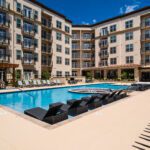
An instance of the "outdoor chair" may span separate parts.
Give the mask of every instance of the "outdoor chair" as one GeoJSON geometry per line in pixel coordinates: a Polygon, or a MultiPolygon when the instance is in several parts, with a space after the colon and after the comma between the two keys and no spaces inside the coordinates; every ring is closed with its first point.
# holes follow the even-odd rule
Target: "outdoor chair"
{"type": "Polygon", "coordinates": [[[22,81],[18,81],[18,87],[24,88],[23,87],[25,86],[22,81]]]}
{"type": "Polygon", "coordinates": [[[48,110],[42,109],[44,108],[39,108],[39,107],[27,110],[24,111],[25,114],[32,117],[45,122],[50,124],[54,124],[62,121],[68,119],[68,115],[67,110],[66,112],[63,108],[65,104],[61,103],[57,103],[50,105],[48,110]]]}
{"type": "Polygon", "coordinates": [[[83,113],[88,111],[88,108],[85,101],[81,100],[68,100],[67,103],[69,105],[68,114],[72,116],[76,116],[83,113]]]}

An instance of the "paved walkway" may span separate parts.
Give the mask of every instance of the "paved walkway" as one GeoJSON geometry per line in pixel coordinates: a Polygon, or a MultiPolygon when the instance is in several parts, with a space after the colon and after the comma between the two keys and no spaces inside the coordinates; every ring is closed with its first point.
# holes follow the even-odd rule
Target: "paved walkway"
{"type": "Polygon", "coordinates": [[[130,150],[134,149],[132,146],[147,124],[150,123],[150,90],[148,91],[136,93],[131,97],[125,99],[111,104],[101,108],[93,112],[71,122],[65,124],[53,129],[43,127],[17,115],[0,108],[0,150],[130,150]]]}

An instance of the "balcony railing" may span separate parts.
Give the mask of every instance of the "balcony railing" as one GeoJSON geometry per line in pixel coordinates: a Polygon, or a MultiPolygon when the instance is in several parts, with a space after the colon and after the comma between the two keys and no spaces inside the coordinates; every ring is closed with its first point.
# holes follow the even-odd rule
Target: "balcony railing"
{"type": "Polygon", "coordinates": [[[53,49],[50,47],[48,48],[42,48],[42,53],[48,54],[52,54],[53,53],[53,49]]]}
{"type": "Polygon", "coordinates": [[[28,15],[26,14],[25,10],[22,10],[21,12],[24,18],[29,20],[34,21],[38,20],[38,18],[35,14],[34,12],[33,14],[33,12],[28,15]]]}
{"type": "Polygon", "coordinates": [[[42,40],[46,42],[50,42],[50,44],[53,40],[53,37],[51,36],[42,36],[42,40]]]}
{"type": "Polygon", "coordinates": [[[100,62],[99,65],[101,67],[103,67],[108,66],[108,62],[100,62]]]}
{"type": "Polygon", "coordinates": [[[80,39],[80,35],[72,35],[72,39],[75,40],[79,40],[80,39]]]}
{"type": "Polygon", "coordinates": [[[0,62],[2,63],[6,63],[10,62],[10,57],[6,55],[0,55],[0,62]]]}
{"type": "Polygon", "coordinates": [[[10,4],[6,2],[1,2],[0,5],[0,9],[3,10],[7,11],[10,10],[10,4]]]}
{"type": "Polygon", "coordinates": [[[10,26],[10,21],[8,20],[1,20],[0,23],[0,28],[9,28],[10,26]]]}
{"type": "Polygon", "coordinates": [[[34,30],[28,31],[30,30],[24,30],[26,29],[22,28],[22,34],[28,35],[34,37],[35,35],[35,31],[34,30]]]}
{"type": "Polygon", "coordinates": [[[4,45],[2,46],[6,45],[9,45],[9,39],[5,37],[0,37],[0,45],[4,45]]]}
{"type": "Polygon", "coordinates": [[[80,55],[78,54],[72,54],[72,58],[75,59],[79,59],[80,57],[80,55]]]}
{"type": "Polygon", "coordinates": [[[72,49],[75,50],[79,50],[80,49],[80,45],[72,45],[72,49]]]}
{"type": "Polygon", "coordinates": [[[26,45],[26,44],[22,42],[22,49],[25,50],[34,51],[35,50],[35,46],[33,45],[26,45]]]}
{"type": "Polygon", "coordinates": [[[72,68],[80,68],[80,64],[76,63],[72,63],[72,68]]]}

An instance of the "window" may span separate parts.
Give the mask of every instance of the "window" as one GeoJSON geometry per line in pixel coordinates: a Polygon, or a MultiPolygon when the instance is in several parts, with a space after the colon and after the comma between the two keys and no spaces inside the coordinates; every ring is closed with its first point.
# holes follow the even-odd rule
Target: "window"
{"type": "Polygon", "coordinates": [[[128,28],[132,28],[133,26],[133,20],[128,20],[130,21],[126,21],[125,24],[125,28],[127,29],[128,28]]]}
{"type": "Polygon", "coordinates": [[[127,56],[126,59],[126,63],[129,64],[133,63],[134,61],[133,56],[127,56]]]}
{"type": "Polygon", "coordinates": [[[38,33],[38,25],[36,23],[34,26],[34,32],[37,33],[38,33]]]}
{"type": "Polygon", "coordinates": [[[56,47],[56,51],[58,52],[62,52],[62,46],[57,44],[56,47]]]}
{"type": "Polygon", "coordinates": [[[65,72],[65,77],[69,77],[70,76],[70,72],[65,72]]]}
{"type": "Polygon", "coordinates": [[[70,27],[66,26],[65,27],[65,32],[70,33],[70,27]]]}
{"type": "Polygon", "coordinates": [[[102,28],[100,32],[100,35],[103,36],[109,35],[108,34],[108,28],[106,27],[104,28],[102,28]]]}
{"type": "Polygon", "coordinates": [[[56,64],[62,64],[62,58],[58,56],[56,58],[56,64]]]}
{"type": "Polygon", "coordinates": [[[145,20],[145,24],[146,28],[148,26],[150,26],[150,17],[148,18],[146,18],[145,20]]]}
{"type": "Polygon", "coordinates": [[[126,33],[125,34],[125,39],[128,40],[132,40],[133,38],[133,32],[128,32],[126,33]]]}
{"type": "Polygon", "coordinates": [[[62,23],[60,21],[56,21],[56,27],[60,29],[62,28],[62,23]]]}
{"type": "Polygon", "coordinates": [[[62,77],[62,71],[56,71],[56,76],[58,77],[62,77]]]}
{"type": "Polygon", "coordinates": [[[69,48],[65,48],[65,54],[69,54],[68,55],[70,54],[70,49],[69,48]]]}
{"type": "Polygon", "coordinates": [[[38,39],[34,39],[34,45],[37,49],[38,45],[38,39]]]}
{"type": "Polygon", "coordinates": [[[70,38],[67,36],[65,36],[65,44],[69,44],[70,42],[70,38]]]}
{"type": "Polygon", "coordinates": [[[110,43],[114,43],[118,40],[117,39],[116,35],[112,35],[110,38],[110,43]]]}
{"type": "Polygon", "coordinates": [[[34,55],[34,61],[37,62],[38,62],[38,54],[36,52],[34,55]]]}
{"type": "Polygon", "coordinates": [[[21,20],[22,19],[18,18],[16,20],[16,26],[17,28],[21,28],[21,20]]]}
{"type": "Polygon", "coordinates": [[[17,60],[21,60],[22,57],[21,50],[16,50],[16,58],[17,60]]]}
{"type": "Polygon", "coordinates": [[[150,39],[150,30],[145,30],[145,31],[144,35],[145,39],[150,39]]]}
{"type": "Polygon", "coordinates": [[[56,32],[56,39],[60,41],[62,40],[62,34],[58,32],[56,32]]]}
{"type": "Polygon", "coordinates": [[[116,25],[112,25],[111,27],[110,25],[110,32],[115,32],[116,30],[116,25]]]}
{"type": "Polygon", "coordinates": [[[18,3],[17,1],[16,6],[16,10],[17,12],[21,13],[21,3],[18,3]]]}
{"type": "Polygon", "coordinates": [[[17,44],[21,44],[21,35],[17,34],[16,37],[16,42],[17,44]]]}
{"type": "Polygon", "coordinates": [[[65,61],[65,65],[70,65],[70,59],[67,59],[66,57],[65,61]]]}
{"type": "Polygon", "coordinates": [[[117,59],[115,58],[110,58],[110,64],[113,65],[117,64],[117,59]]]}
{"type": "Polygon", "coordinates": [[[38,18],[38,11],[34,10],[34,19],[37,20],[38,18]]]}
{"type": "Polygon", "coordinates": [[[110,50],[110,54],[116,54],[116,47],[111,47],[110,50]]]}
{"type": "Polygon", "coordinates": [[[126,52],[132,52],[133,50],[133,44],[130,44],[126,45],[126,52]]]}
{"type": "Polygon", "coordinates": [[[145,58],[145,63],[148,63],[149,65],[150,61],[150,55],[146,55],[145,58]]]}
{"type": "Polygon", "coordinates": [[[146,51],[150,51],[150,43],[145,43],[144,46],[144,50],[146,51]]]}

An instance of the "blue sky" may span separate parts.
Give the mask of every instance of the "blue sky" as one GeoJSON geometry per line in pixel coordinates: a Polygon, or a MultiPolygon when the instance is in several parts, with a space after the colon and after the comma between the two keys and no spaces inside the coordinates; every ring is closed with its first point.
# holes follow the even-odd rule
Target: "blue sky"
{"type": "Polygon", "coordinates": [[[150,0],[39,0],[37,1],[41,2],[47,6],[63,14],[73,21],[73,24],[89,24],[96,23],[100,21],[105,20],[112,17],[122,14],[127,13],[132,11],[146,6],[150,6],[150,0]]]}

